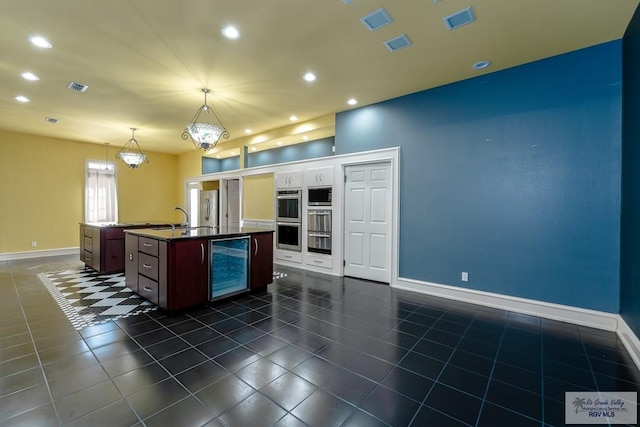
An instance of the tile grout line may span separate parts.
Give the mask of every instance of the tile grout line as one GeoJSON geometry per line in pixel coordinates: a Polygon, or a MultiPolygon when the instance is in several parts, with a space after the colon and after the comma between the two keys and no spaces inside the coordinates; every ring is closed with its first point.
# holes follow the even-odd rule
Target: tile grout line
{"type": "Polygon", "coordinates": [[[492,367],[488,378],[487,385],[484,392],[480,408],[477,415],[475,425],[477,426],[480,420],[486,401],[491,382],[498,358],[503,343],[507,328],[508,322],[508,315],[503,326],[500,341],[494,357],[492,367]]]}
{"type": "Polygon", "coordinates": [[[22,299],[18,290],[18,288],[15,282],[13,274],[10,274],[11,279],[20,307],[23,316],[34,350],[44,381],[46,388],[50,398],[51,403],[59,425],[63,425],[55,402],[51,391],[48,378],[41,360],[39,352],[34,339],[28,319],[23,307],[22,299]]]}

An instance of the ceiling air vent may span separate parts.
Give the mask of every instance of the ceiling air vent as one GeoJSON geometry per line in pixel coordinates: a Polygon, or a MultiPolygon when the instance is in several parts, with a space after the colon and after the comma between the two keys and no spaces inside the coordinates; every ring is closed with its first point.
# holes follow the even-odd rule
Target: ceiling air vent
{"type": "Polygon", "coordinates": [[[87,90],[88,86],[83,84],[71,81],[66,87],[70,89],[79,92],[84,92],[87,90]]]}
{"type": "Polygon", "coordinates": [[[471,7],[466,8],[453,14],[443,18],[445,24],[449,30],[452,30],[473,22],[476,21],[471,7]]]}
{"type": "Polygon", "coordinates": [[[361,18],[362,23],[370,30],[373,31],[391,23],[393,21],[386,10],[383,8],[381,8],[361,18]]]}
{"type": "Polygon", "coordinates": [[[51,117],[46,117],[45,120],[45,122],[53,124],[57,124],[59,120],[55,118],[51,117]]]}
{"type": "Polygon", "coordinates": [[[401,35],[391,39],[384,42],[388,49],[393,52],[406,47],[410,46],[412,43],[406,34],[401,35]]]}

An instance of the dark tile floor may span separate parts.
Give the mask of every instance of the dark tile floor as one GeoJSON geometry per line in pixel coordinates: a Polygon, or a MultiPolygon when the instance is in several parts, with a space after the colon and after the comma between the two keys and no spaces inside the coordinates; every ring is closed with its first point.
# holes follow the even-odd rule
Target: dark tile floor
{"type": "Polygon", "coordinates": [[[42,426],[262,426],[548,426],[564,425],[564,391],[639,391],[640,375],[614,333],[395,290],[385,285],[289,269],[264,292],[219,305],[169,317],[158,311],[75,330],[35,274],[78,265],[74,256],[0,263],[0,426],[42,426]]]}

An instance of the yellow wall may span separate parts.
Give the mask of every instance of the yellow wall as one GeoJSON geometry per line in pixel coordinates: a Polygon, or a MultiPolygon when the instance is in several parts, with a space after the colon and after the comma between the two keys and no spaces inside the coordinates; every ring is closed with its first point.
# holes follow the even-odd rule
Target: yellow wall
{"type": "MultiPolygon", "coordinates": [[[[178,173],[177,180],[175,184],[178,192],[178,200],[177,204],[181,206],[186,206],[186,198],[185,189],[187,178],[197,177],[202,175],[202,156],[203,152],[199,150],[195,150],[182,154],[178,155],[178,173]]],[[[184,219],[183,217],[180,221],[184,219]]]]}
{"type": "Polygon", "coordinates": [[[163,221],[181,221],[181,214],[174,211],[174,207],[181,204],[177,185],[178,179],[177,156],[169,154],[145,152],[149,157],[149,163],[142,166],[138,169],[133,170],[118,162],[118,188],[119,222],[163,221]]]}
{"type": "MultiPolygon", "coordinates": [[[[101,145],[0,131],[0,254],[77,247],[79,243],[79,223],[84,220],[84,172],[86,159],[105,160],[105,147],[101,145]],[[37,241],[37,247],[30,246],[32,241],[37,241]]],[[[173,206],[181,203],[180,195],[184,188],[178,156],[158,153],[147,153],[150,162],[137,170],[130,170],[118,161],[119,221],[177,221],[173,206]]],[[[115,161],[116,147],[109,147],[109,159],[115,161]]],[[[194,175],[190,170],[187,175],[194,175]]]]}
{"type": "Polygon", "coordinates": [[[203,181],[202,184],[202,190],[219,190],[220,188],[220,182],[221,181],[218,180],[214,181],[203,181]]]}
{"type": "Polygon", "coordinates": [[[274,175],[270,173],[266,174],[245,176],[243,179],[243,213],[242,217],[246,219],[251,219],[274,220],[274,175]]]}

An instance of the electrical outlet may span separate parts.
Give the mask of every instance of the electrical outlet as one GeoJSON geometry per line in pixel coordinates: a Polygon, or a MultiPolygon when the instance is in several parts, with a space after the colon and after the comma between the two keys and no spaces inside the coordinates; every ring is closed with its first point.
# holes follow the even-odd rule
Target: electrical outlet
{"type": "Polygon", "coordinates": [[[465,282],[469,281],[468,280],[468,272],[462,272],[461,275],[461,280],[465,282]]]}
{"type": "Polygon", "coordinates": [[[32,247],[37,247],[37,243],[36,241],[32,241],[31,244],[32,247]]]}

